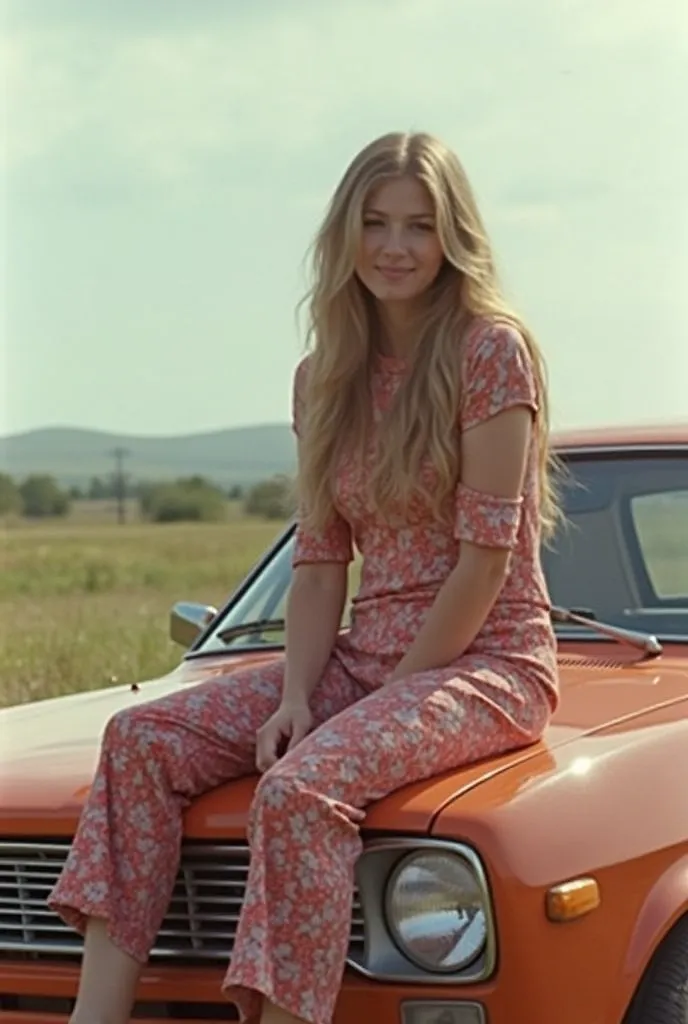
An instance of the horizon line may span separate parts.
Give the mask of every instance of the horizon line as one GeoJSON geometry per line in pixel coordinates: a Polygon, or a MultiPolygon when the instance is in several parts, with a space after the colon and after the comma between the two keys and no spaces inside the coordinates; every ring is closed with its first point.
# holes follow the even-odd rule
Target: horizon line
{"type": "Polygon", "coordinates": [[[237,431],[258,430],[268,429],[277,427],[291,429],[289,420],[282,421],[270,421],[254,424],[245,424],[226,427],[209,428],[181,433],[150,434],[136,433],[129,433],[101,428],[64,425],[50,425],[31,427],[0,435],[0,443],[42,433],[73,433],[90,434],[108,437],[132,440],[177,440],[181,438],[202,438],[211,435],[237,431]]]}

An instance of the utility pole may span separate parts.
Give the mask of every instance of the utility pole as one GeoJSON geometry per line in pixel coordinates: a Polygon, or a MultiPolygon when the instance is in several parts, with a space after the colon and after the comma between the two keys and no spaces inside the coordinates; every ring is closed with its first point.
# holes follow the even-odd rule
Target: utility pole
{"type": "Polygon", "coordinates": [[[126,520],[126,479],[124,471],[124,460],[131,454],[129,450],[121,447],[117,447],[108,453],[115,461],[115,471],[113,475],[115,496],[117,503],[117,519],[119,524],[124,524],[126,520]]]}

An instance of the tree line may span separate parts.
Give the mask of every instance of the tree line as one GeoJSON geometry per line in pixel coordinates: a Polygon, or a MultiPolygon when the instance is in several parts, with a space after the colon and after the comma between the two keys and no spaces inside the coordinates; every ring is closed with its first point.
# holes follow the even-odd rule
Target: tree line
{"type": "MultiPolygon", "coordinates": [[[[246,487],[234,485],[226,489],[200,475],[165,481],[128,483],[126,487],[126,497],[137,501],[142,518],[148,521],[160,523],[177,521],[220,522],[227,516],[229,502],[240,503],[244,514],[267,519],[286,519],[294,513],[296,507],[294,481],[286,475],[279,475],[246,487]]],[[[0,473],[0,516],[12,515],[35,519],[67,516],[75,501],[116,500],[120,495],[118,480],[94,477],[85,488],[62,486],[56,478],[48,474],[33,474],[18,482],[8,474],[0,473]]]]}

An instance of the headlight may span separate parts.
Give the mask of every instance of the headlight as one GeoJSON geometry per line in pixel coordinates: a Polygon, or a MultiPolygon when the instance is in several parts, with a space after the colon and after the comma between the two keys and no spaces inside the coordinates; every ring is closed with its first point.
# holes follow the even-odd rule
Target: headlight
{"type": "Polygon", "coordinates": [[[388,924],[395,943],[408,959],[424,970],[439,973],[455,973],[475,960],[485,947],[487,936],[487,911],[483,887],[470,864],[460,856],[442,851],[420,851],[408,855],[398,863],[389,880],[386,895],[386,909],[388,924]]]}

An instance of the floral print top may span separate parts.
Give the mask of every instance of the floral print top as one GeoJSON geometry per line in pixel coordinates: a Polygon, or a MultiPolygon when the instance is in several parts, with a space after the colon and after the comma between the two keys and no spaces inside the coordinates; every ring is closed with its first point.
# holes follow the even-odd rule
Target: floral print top
{"type": "MultiPolygon", "coordinates": [[[[351,562],[355,546],[362,555],[361,583],[352,603],[351,628],[338,638],[336,650],[351,672],[363,682],[379,685],[379,675],[390,671],[406,651],[441,586],[456,565],[462,541],[511,549],[508,573],[496,602],[466,655],[484,655],[541,682],[547,688],[553,707],[557,702],[556,642],[549,615],[550,601],[540,559],[538,436],[534,430],[521,496],[513,501],[474,491],[458,480],[447,522],[437,518],[427,504],[415,499],[402,521],[391,524],[368,506],[361,468],[344,458],[337,472],[335,486],[336,516],[324,531],[317,534],[297,526],[293,566],[311,562],[351,562]]],[[[531,359],[521,334],[509,324],[480,321],[467,336],[463,358],[463,385],[459,430],[467,430],[508,408],[524,404],[537,413],[540,404],[531,359]]],[[[379,423],[406,370],[403,360],[381,357],[372,382],[375,420],[379,423]]],[[[296,368],[293,393],[293,427],[298,436],[303,406],[303,386],[308,367],[308,356],[296,368]]]]}

